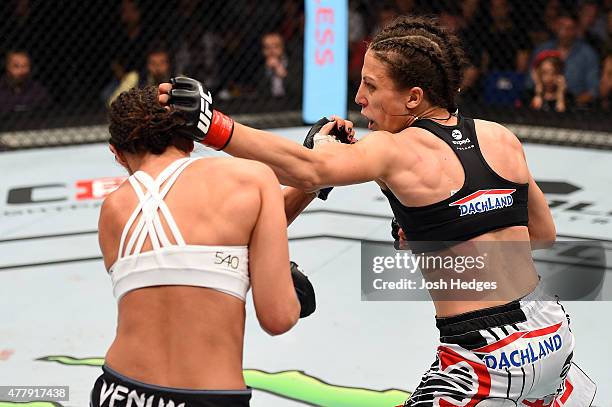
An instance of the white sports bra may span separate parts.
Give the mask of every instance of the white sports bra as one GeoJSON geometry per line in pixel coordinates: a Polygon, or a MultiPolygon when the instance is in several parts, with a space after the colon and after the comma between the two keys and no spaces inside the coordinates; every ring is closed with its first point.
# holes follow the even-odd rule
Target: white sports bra
{"type": "Polygon", "coordinates": [[[128,178],[140,201],[123,229],[117,259],[109,270],[115,296],[118,302],[123,295],[138,288],[167,285],[181,285],[207,287],[236,297],[244,301],[246,294],[250,287],[250,280],[248,270],[248,246],[203,246],[186,244],[165,202],[164,198],[182,171],[199,157],[179,159],[171,164],[154,179],[144,171],[138,171],[128,178]],[[161,223],[160,214],[164,216],[166,222],[176,242],[172,244],[168,238],[161,223]],[[153,247],[152,251],[140,252],[148,236],[153,247]],[[130,238],[126,243],[127,234],[140,213],[142,214],[130,238]],[[145,187],[144,193],[141,184],[145,187]]]}

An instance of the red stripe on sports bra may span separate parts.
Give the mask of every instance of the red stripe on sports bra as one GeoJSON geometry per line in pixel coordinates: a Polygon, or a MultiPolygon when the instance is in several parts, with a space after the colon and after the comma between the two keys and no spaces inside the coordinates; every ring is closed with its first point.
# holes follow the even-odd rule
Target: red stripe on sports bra
{"type": "Polygon", "coordinates": [[[457,201],[451,203],[450,206],[460,205],[471,200],[476,198],[486,193],[489,190],[481,190],[473,193],[457,201]]]}

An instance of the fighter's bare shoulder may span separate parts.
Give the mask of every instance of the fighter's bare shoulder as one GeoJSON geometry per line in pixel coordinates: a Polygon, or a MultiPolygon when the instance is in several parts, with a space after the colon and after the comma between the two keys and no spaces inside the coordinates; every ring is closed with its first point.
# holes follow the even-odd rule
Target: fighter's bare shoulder
{"type": "Polygon", "coordinates": [[[398,135],[400,137],[412,137],[414,141],[414,137],[421,137],[425,135],[426,139],[430,139],[431,134],[428,130],[418,127],[408,127],[392,135],[394,139],[397,139],[398,135]]]}
{"type": "Polygon", "coordinates": [[[387,131],[381,130],[374,130],[376,131],[372,131],[360,139],[360,141],[362,141],[368,139],[378,139],[376,140],[387,138],[391,139],[393,135],[393,133],[387,131]]]}
{"type": "Polygon", "coordinates": [[[394,162],[397,157],[396,154],[398,154],[397,135],[387,131],[379,130],[375,130],[360,138],[358,142],[354,144],[362,154],[366,154],[371,157],[384,158],[384,162],[388,163],[390,162],[394,162]]]}
{"type": "Polygon", "coordinates": [[[101,206],[101,215],[110,212],[117,210],[121,210],[125,206],[126,198],[130,197],[135,199],[134,193],[129,191],[133,191],[127,178],[126,178],[122,184],[117,188],[107,195],[104,199],[101,206]]]}
{"type": "Polygon", "coordinates": [[[212,179],[222,179],[226,182],[245,182],[256,185],[261,183],[272,182],[278,184],[278,179],[270,167],[261,162],[247,159],[231,157],[213,157],[196,161],[194,170],[199,172],[203,171],[207,174],[206,177],[212,179]]]}
{"type": "Polygon", "coordinates": [[[114,233],[119,233],[120,223],[117,215],[125,212],[127,203],[137,199],[134,193],[127,191],[131,188],[127,179],[116,189],[105,197],[100,209],[98,228],[100,240],[104,236],[111,235],[114,233]]]}
{"type": "Polygon", "coordinates": [[[496,122],[479,119],[474,119],[477,132],[479,139],[491,137],[495,139],[495,142],[501,145],[505,148],[510,148],[522,151],[522,146],[520,141],[514,133],[504,126],[496,122]]]}
{"type": "Polygon", "coordinates": [[[369,144],[376,147],[381,148],[385,148],[391,150],[395,149],[390,147],[395,144],[396,137],[393,137],[397,135],[387,131],[380,130],[376,130],[371,132],[364,136],[359,139],[358,144],[362,146],[369,144]]]}

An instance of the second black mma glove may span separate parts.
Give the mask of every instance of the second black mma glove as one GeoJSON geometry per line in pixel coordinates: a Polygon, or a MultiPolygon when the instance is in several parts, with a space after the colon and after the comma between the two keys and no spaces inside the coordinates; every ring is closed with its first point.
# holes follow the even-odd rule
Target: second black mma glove
{"type": "MultiPolygon", "coordinates": [[[[303,144],[306,148],[312,149],[315,147],[316,137],[322,127],[331,121],[325,117],[323,117],[312,126],[305,138],[303,144]]],[[[345,129],[341,130],[335,127],[330,131],[329,135],[334,137],[335,141],[347,144],[351,144],[353,141],[349,132],[345,129]]],[[[317,197],[325,201],[333,188],[333,187],[322,188],[317,194],[317,197]]]]}
{"type": "Polygon", "coordinates": [[[395,241],[399,241],[400,240],[399,231],[401,227],[400,226],[395,217],[393,217],[391,221],[391,234],[395,241]]]}
{"type": "Polygon", "coordinates": [[[291,260],[290,265],[291,274],[295,290],[301,307],[300,314],[300,318],[306,317],[312,314],[316,308],[316,301],[314,289],[307,276],[300,270],[298,265],[291,260]]]}
{"type": "Polygon", "coordinates": [[[226,147],[230,140],[233,132],[234,124],[233,120],[229,117],[220,112],[213,109],[213,100],[211,92],[204,87],[203,84],[196,80],[188,77],[175,77],[171,79],[172,88],[169,94],[169,105],[178,111],[182,112],[186,120],[186,124],[184,128],[178,129],[183,135],[194,140],[216,149],[221,150],[226,147]]]}
{"type": "Polygon", "coordinates": [[[400,235],[401,226],[400,226],[395,217],[393,217],[391,221],[391,234],[394,240],[394,246],[396,250],[409,250],[409,243],[403,238],[400,235]]]}

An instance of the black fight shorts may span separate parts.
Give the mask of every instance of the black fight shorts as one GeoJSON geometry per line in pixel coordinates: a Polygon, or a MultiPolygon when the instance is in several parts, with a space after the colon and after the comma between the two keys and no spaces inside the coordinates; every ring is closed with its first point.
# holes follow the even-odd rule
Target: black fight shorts
{"type": "Polygon", "coordinates": [[[91,392],[90,407],[107,407],[111,405],[115,407],[135,406],[196,407],[248,407],[251,396],[251,389],[239,390],[191,390],[170,388],[147,384],[130,379],[114,371],[106,366],[102,366],[103,373],[97,379],[91,392]]]}

